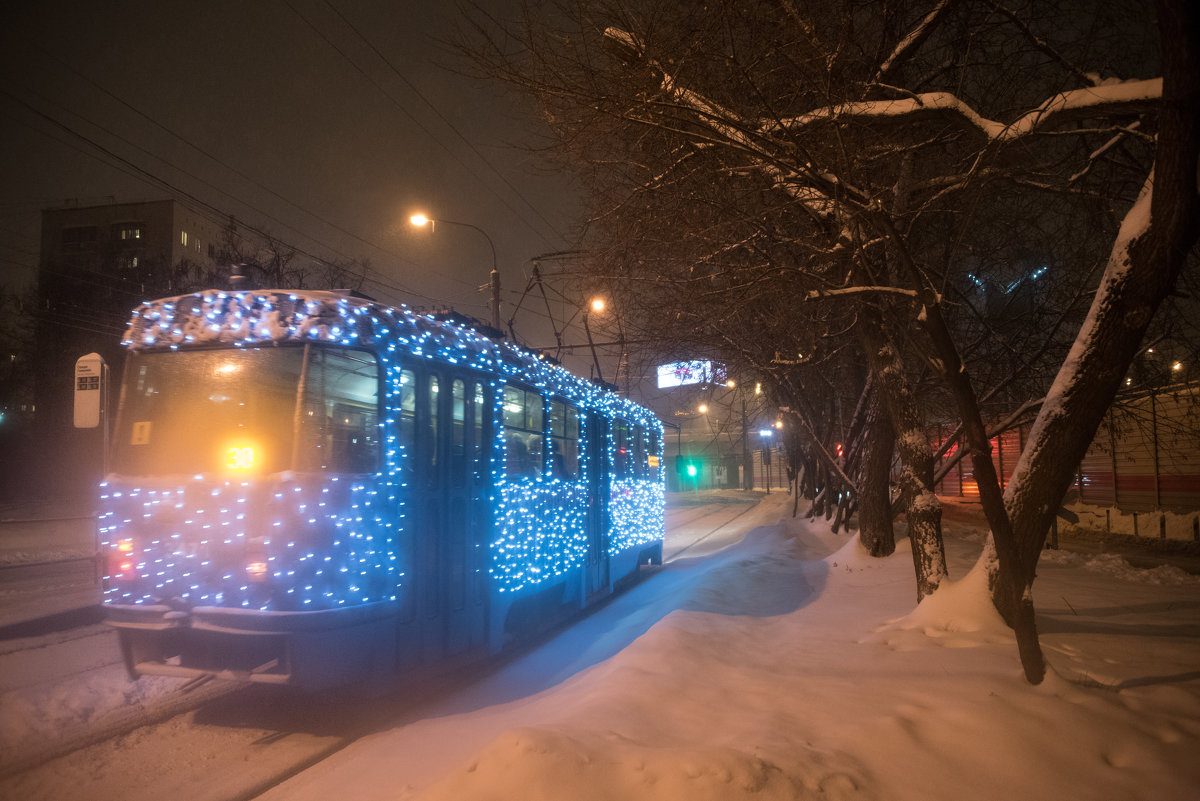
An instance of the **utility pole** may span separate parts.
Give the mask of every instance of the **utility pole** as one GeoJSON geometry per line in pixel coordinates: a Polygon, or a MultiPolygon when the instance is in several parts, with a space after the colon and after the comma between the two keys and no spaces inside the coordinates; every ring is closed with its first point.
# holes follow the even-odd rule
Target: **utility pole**
{"type": "Polygon", "coordinates": [[[743,389],[741,401],[742,451],[743,479],[743,490],[752,490],[754,486],[753,479],[753,465],[749,448],[747,430],[747,410],[745,394],[743,389]]]}
{"type": "Polygon", "coordinates": [[[491,294],[491,305],[492,317],[491,324],[494,329],[500,330],[500,273],[494,265],[490,274],[491,294]]]}

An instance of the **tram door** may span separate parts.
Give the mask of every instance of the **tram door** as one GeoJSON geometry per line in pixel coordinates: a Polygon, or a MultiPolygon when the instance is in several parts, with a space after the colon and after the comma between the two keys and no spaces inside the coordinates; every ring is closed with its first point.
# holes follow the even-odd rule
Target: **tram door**
{"type": "Polygon", "coordinates": [[[471,376],[451,375],[448,380],[448,423],[446,437],[447,455],[444,474],[443,513],[447,524],[441,539],[445,581],[441,601],[446,622],[444,644],[446,653],[456,653],[484,644],[486,635],[486,563],[488,523],[490,511],[487,489],[490,477],[491,388],[479,379],[471,376]]]}
{"type": "Polygon", "coordinates": [[[585,428],[587,440],[587,463],[589,491],[587,573],[587,595],[607,589],[609,584],[609,562],[607,556],[609,527],[609,502],[611,490],[611,476],[609,464],[609,421],[598,414],[587,414],[585,428]]]}
{"type": "Polygon", "coordinates": [[[486,454],[487,388],[479,380],[443,371],[415,372],[413,470],[408,478],[409,516],[414,539],[411,579],[415,645],[422,660],[430,660],[484,643],[485,633],[485,585],[480,574],[486,546],[486,489],[481,482],[490,477],[485,466],[476,467],[486,454]]]}

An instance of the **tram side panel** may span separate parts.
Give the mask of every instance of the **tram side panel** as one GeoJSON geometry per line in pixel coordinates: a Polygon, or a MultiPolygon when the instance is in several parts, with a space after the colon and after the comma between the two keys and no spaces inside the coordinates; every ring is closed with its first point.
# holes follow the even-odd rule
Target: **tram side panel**
{"type": "Polygon", "coordinates": [[[634,572],[642,564],[661,564],[664,529],[665,490],[662,466],[662,438],[660,432],[622,418],[613,420],[610,451],[612,477],[608,503],[611,528],[609,533],[611,582],[616,582],[634,572]]]}

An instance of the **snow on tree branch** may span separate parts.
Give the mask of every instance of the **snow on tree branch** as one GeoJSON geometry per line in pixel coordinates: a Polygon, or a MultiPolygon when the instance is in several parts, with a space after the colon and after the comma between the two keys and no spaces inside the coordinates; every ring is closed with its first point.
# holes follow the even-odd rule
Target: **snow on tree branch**
{"type": "Polygon", "coordinates": [[[933,30],[945,11],[950,7],[952,0],[941,0],[904,39],[899,42],[893,51],[884,61],[875,76],[875,83],[880,83],[887,74],[899,64],[925,40],[933,30]]]}
{"type": "Polygon", "coordinates": [[[818,289],[809,291],[804,300],[813,300],[821,298],[845,295],[878,293],[893,294],[916,298],[918,293],[914,290],[900,288],[888,286],[858,286],[839,289],[818,289]]]}
{"type": "Polygon", "coordinates": [[[1149,79],[1117,82],[1058,93],[1048,98],[1036,108],[1025,113],[1010,123],[987,119],[953,93],[945,92],[921,93],[908,98],[844,103],[787,119],[764,122],[763,132],[780,129],[791,131],[818,123],[856,119],[894,120],[922,115],[942,114],[960,117],[965,123],[981,132],[990,142],[1005,143],[1078,118],[1119,111],[1128,111],[1155,103],[1161,98],[1162,78],[1149,79]]]}
{"type": "Polygon", "coordinates": [[[1005,493],[1005,502],[1010,502],[1014,492],[1023,487],[1023,478],[1041,447],[1046,447],[1047,431],[1058,418],[1066,413],[1065,405],[1078,384],[1078,378],[1088,362],[1094,360],[1098,349],[1097,341],[1100,331],[1098,320],[1114,302],[1113,298],[1128,281],[1134,262],[1130,254],[1130,247],[1150,229],[1154,178],[1152,169],[1137,200],[1124,217],[1104,272],[1086,317],[1043,402],[1042,409],[1028,435],[1028,444],[1020,455],[1005,493]]]}
{"type": "MultiPolygon", "coordinates": [[[[868,205],[868,194],[839,180],[836,176],[815,172],[811,167],[801,175],[777,165],[772,153],[766,151],[756,137],[794,131],[815,124],[850,120],[908,121],[921,116],[943,115],[957,118],[982,134],[989,143],[1009,143],[1034,133],[1046,132],[1069,122],[1114,112],[1131,113],[1157,103],[1162,93],[1162,78],[1112,82],[1056,93],[1034,108],[1007,123],[986,118],[952,92],[915,93],[900,99],[849,102],[821,108],[795,117],[753,123],[724,108],[691,89],[685,88],[660,64],[650,61],[648,65],[662,74],[661,87],[683,107],[698,115],[713,132],[733,145],[761,157],[760,171],[816,215],[827,216],[835,211],[835,199],[868,205]]],[[[641,58],[645,56],[644,44],[632,33],[610,26],[603,35],[641,58]]],[[[920,37],[923,31],[936,22],[938,6],[909,37],[920,37]]],[[[902,45],[888,58],[900,56],[902,45]]]]}

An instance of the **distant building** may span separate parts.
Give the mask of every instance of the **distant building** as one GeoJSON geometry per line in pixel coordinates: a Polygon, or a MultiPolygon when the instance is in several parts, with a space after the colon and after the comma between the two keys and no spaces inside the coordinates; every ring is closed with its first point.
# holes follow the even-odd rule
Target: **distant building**
{"type": "Polygon", "coordinates": [[[174,267],[186,261],[201,267],[215,268],[221,248],[222,227],[171,200],[163,200],[76,208],[43,209],[42,221],[40,271],[68,268],[100,272],[115,278],[144,277],[147,267],[174,267]]]}
{"type": "MultiPolygon", "coordinates": [[[[119,344],[132,309],[145,300],[192,291],[202,286],[228,285],[230,269],[221,266],[224,248],[223,224],[200,215],[172,200],[44,209],[36,294],[25,324],[32,337],[29,369],[22,372],[34,412],[29,421],[31,452],[20,462],[26,484],[35,484],[42,494],[89,493],[99,478],[103,437],[101,431],[73,429],[73,370],[76,359],[91,352],[100,353],[109,367],[113,387],[120,376],[125,354],[119,344]]],[[[107,397],[108,409],[115,409],[116,396],[107,397]]]]}

